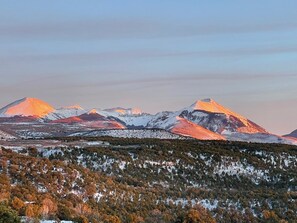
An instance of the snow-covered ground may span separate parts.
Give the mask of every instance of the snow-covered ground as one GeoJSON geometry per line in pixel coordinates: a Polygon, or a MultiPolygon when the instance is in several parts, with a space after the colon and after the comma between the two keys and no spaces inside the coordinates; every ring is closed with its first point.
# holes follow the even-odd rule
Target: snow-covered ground
{"type": "Polygon", "coordinates": [[[15,139],[17,138],[1,130],[0,131],[0,139],[4,140],[8,140],[15,139]]]}
{"type": "Polygon", "coordinates": [[[232,132],[234,133],[228,133],[223,135],[229,140],[234,141],[257,142],[255,143],[275,143],[288,144],[297,145],[297,141],[292,140],[288,138],[283,137],[272,134],[259,133],[251,134],[242,133],[238,133],[232,132]]]}
{"type": "Polygon", "coordinates": [[[70,136],[94,136],[92,137],[99,136],[107,136],[125,138],[148,138],[169,139],[185,139],[185,137],[180,136],[166,131],[164,130],[141,129],[136,129],[138,130],[132,129],[118,129],[114,130],[101,130],[95,131],[79,132],[71,134],[70,136]]]}
{"type": "Polygon", "coordinates": [[[214,174],[234,176],[245,176],[249,178],[256,184],[258,184],[260,180],[265,180],[265,181],[269,180],[269,170],[263,170],[255,168],[254,166],[248,163],[241,161],[234,161],[229,159],[231,158],[227,157],[221,157],[221,161],[220,165],[216,166],[215,167],[213,173],[214,174]]]}
{"type": "Polygon", "coordinates": [[[168,198],[165,203],[169,204],[169,203],[173,202],[172,203],[177,206],[178,205],[182,205],[180,206],[184,207],[188,205],[195,206],[196,204],[200,204],[201,205],[205,208],[211,211],[212,210],[216,208],[217,208],[218,204],[218,200],[214,199],[216,200],[211,201],[207,199],[200,200],[198,199],[193,199],[189,200],[184,198],[172,199],[168,198]]]}
{"type": "Polygon", "coordinates": [[[37,132],[29,130],[25,130],[27,129],[23,130],[18,130],[17,132],[18,136],[20,136],[22,138],[26,139],[33,138],[38,139],[47,137],[51,137],[52,135],[51,133],[45,132],[37,132]]]}

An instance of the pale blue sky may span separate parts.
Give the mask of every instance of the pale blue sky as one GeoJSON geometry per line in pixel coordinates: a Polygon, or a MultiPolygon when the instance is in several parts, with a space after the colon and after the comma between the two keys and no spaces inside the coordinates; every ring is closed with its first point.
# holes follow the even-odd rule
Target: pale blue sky
{"type": "Polygon", "coordinates": [[[40,98],[58,107],[63,105],[80,104],[86,108],[97,107],[105,108],[117,106],[132,107],[140,107],[145,111],[153,113],[162,110],[176,110],[191,104],[198,99],[209,97],[258,123],[270,131],[281,134],[287,133],[297,128],[296,114],[297,110],[297,1],[291,1],[176,1],[172,0],[146,1],[112,1],[82,1],[68,0],[50,1],[36,0],[16,1],[10,0],[0,1],[0,108],[13,100],[27,96],[40,98]]]}

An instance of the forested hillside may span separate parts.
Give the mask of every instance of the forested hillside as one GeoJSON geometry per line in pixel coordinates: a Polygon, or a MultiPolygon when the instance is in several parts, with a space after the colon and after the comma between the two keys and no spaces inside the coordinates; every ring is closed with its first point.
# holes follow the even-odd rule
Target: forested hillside
{"type": "MultiPolygon", "coordinates": [[[[102,137],[100,138],[83,138],[91,141],[88,148],[34,148],[9,150],[2,148],[0,164],[1,184],[0,198],[1,202],[15,210],[21,216],[27,216],[32,218],[74,220],[78,222],[153,222],[297,222],[297,147],[288,145],[244,143],[236,142],[185,140],[127,139],[102,137]],[[101,146],[97,145],[91,146],[93,141],[99,140],[109,142],[101,146]]],[[[80,137],[62,138],[67,141],[79,141],[80,137]]]]}

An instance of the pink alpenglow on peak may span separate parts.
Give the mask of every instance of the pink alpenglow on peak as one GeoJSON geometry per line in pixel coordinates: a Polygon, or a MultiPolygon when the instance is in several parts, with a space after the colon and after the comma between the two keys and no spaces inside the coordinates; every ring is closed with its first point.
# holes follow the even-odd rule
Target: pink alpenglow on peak
{"type": "Polygon", "coordinates": [[[55,110],[52,106],[45,102],[39,99],[35,98],[32,98],[26,97],[24,98],[16,101],[0,109],[0,117],[4,117],[23,116],[32,116],[40,118],[44,117],[55,110]]]}
{"type": "Polygon", "coordinates": [[[227,115],[231,115],[239,119],[246,125],[247,125],[248,119],[241,115],[234,112],[227,108],[226,108],[215,101],[213,99],[207,98],[208,99],[204,99],[196,101],[196,102],[189,107],[193,109],[194,110],[201,110],[212,113],[222,113],[227,115]]]}
{"type": "Polygon", "coordinates": [[[99,114],[97,110],[96,109],[92,109],[88,111],[87,114],[99,114]]]}
{"type": "Polygon", "coordinates": [[[199,100],[190,106],[183,109],[179,111],[181,117],[184,117],[189,120],[210,130],[224,135],[230,132],[251,133],[269,133],[265,129],[251,121],[247,118],[223,106],[212,99],[202,99],[204,100],[199,100]]]}
{"type": "Polygon", "coordinates": [[[110,112],[112,113],[116,113],[120,115],[139,115],[143,114],[142,110],[138,108],[127,108],[118,107],[114,108],[106,109],[104,111],[110,112]]]}
{"type": "Polygon", "coordinates": [[[176,117],[177,121],[177,124],[173,126],[173,127],[170,131],[173,133],[198,139],[205,140],[225,140],[225,137],[221,135],[206,129],[203,127],[180,117],[176,117]]]}

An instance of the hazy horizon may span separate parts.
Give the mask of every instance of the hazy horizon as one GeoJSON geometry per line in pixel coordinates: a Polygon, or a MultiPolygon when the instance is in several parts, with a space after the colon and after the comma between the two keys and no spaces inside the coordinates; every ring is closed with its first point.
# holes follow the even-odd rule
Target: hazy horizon
{"type": "Polygon", "coordinates": [[[255,1],[241,2],[225,1],[221,2],[175,1],[92,1],[87,2],[66,0],[58,2],[29,0],[21,2],[11,0],[1,1],[0,16],[0,107],[26,96],[39,98],[57,107],[79,104],[84,108],[137,107],[150,114],[165,110],[173,111],[190,105],[197,100],[205,98],[212,98],[219,103],[248,118],[273,133],[284,135],[297,129],[297,124],[294,120],[297,113],[297,26],[296,1],[255,1]]]}

